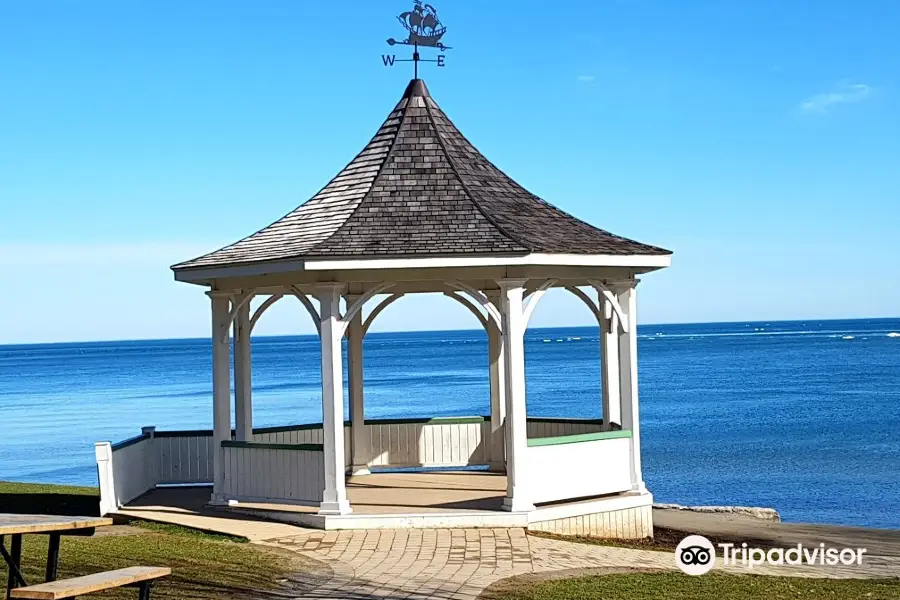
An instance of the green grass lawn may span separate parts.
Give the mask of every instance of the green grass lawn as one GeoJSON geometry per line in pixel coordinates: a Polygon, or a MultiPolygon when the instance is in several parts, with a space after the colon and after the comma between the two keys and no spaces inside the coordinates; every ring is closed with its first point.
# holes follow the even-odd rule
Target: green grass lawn
{"type": "MultiPolygon", "coordinates": [[[[134,526],[119,526],[99,529],[94,537],[63,536],[61,540],[59,578],[66,578],[135,565],[172,567],[173,575],[159,583],[154,590],[154,599],[215,599],[235,598],[254,599],[266,597],[265,591],[280,590],[283,594],[290,588],[299,590],[322,574],[321,566],[286,553],[276,553],[265,548],[245,543],[244,539],[213,535],[175,526],[139,522],[134,526]],[[303,572],[313,573],[308,578],[303,572]]],[[[62,506],[67,506],[73,497],[96,495],[96,489],[9,483],[0,483],[0,512],[9,512],[4,505],[4,498],[11,496],[21,503],[21,496],[32,493],[46,502],[49,496],[59,495],[62,506]]],[[[24,535],[23,540],[23,573],[30,584],[43,581],[48,538],[44,535],[24,535]]],[[[88,597],[137,599],[136,589],[125,588],[88,597]]],[[[5,565],[0,560],[0,573],[4,585],[6,573],[5,565]]],[[[0,598],[5,598],[5,585],[0,590],[0,598]]]]}
{"type": "Polygon", "coordinates": [[[31,483],[27,483],[0,481],[0,494],[11,494],[16,493],[39,494],[74,495],[79,496],[95,496],[99,497],[99,489],[95,487],[58,485],[54,484],[31,483]]]}
{"type": "Polygon", "coordinates": [[[675,572],[591,575],[555,580],[536,581],[525,578],[512,578],[493,585],[480,597],[485,600],[894,600],[900,599],[900,580],[850,580],[816,579],[743,575],[710,574],[694,577],[675,572]]]}
{"type": "MultiPolygon", "coordinates": [[[[794,600],[900,600],[900,579],[884,580],[849,580],[817,579],[712,573],[698,577],[691,577],[678,572],[633,572],[586,575],[548,580],[527,576],[508,579],[491,586],[482,598],[493,600],[602,600],[794,600]]],[[[634,540],[605,539],[587,536],[563,536],[540,532],[528,532],[532,535],[586,544],[661,551],[672,551],[686,534],[685,532],[655,527],[654,539],[634,540]]],[[[756,547],[771,548],[771,543],[764,540],[751,540],[756,547]]],[[[727,537],[710,538],[713,543],[736,541],[727,537]]]]}
{"type": "Polygon", "coordinates": [[[10,482],[0,481],[0,512],[46,514],[53,514],[94,516],[99,515],[99,488],[10,482]]]}

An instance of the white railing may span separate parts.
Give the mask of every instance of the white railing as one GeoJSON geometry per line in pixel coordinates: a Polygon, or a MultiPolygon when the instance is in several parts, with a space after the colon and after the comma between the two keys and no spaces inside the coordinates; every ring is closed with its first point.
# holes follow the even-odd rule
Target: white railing
{"type": "MultiPolygon", "coordinates": [[[[258,428],[254,429],[252,441],[256,443],[289,444],[323,444],[323,430],[321,424],[310,424],[290,426],[258,428]]],[[[352,440],[350,424],[346,422],[344,430],[345,462],[349,467],[352,440]]]]}
{"type": "MultiPolygon", "coordinates": [[[[115,444],[100,441],[95,445],[101,488],[101,505],[105,514],[113,511],[159,485],[212,483],[214,452],[212,431],[157,431],[152,427],[145,427],[140,436],[115,444]]],[[[472,465],[488,465],[493,469],[502,469],[505,462],[503,429],[492,431],[489,417],[452,417],[435,419],[365,420],[364,447],[357,450],[357,460],[371,467],[448,467],[472,465]]],[[[257,444],[296,445],[323,444],[321,424],[255,428],[251,442],[257,444]]],[[[552,437],[596,433],[601,429],[601,421],[570,419],[528,418],[528,438],[533,441],[552,437]]],[[[347,422],[344,437],[346,466],[350,466],[353,458],[351,428],[347,422]]],[[[268,460],[263,454],[251,456],[256,461],[268,460]]],[[[232,468],[226,459],[226,478],[232,468]]],[[[239,461],[234,468],[243,469],[239,461]]],[[[229,456],[244,454],[232,452],[229,456]]]]}
{"type": "Polygon", "coordinates": [[[157,479],[155,485],[178,484],[207,484],[213,481],[214,470],[213,466],[214,452],[212,431],[174,431],[172,432],[156,432],[153,442],[158,460],[157,479]]]}
{"type": "Polygon", "coordinates": [[[269,502],[307,504],[318,504],[323,499],[324,481],[324,454],[320,444],[303,444],[299,445],[227,441],[222,444],[225,473],[223,493],[227,498],[248,502],[269,502]]]}
{"type": "Polygon", "coordinates": [[[117,443],[101,442],[95,444],[95,452],[98,468],[98,475],[101,492],[101,514],[105,514],[136,498],[155,486],[157,482],[156,471],[156,458],[154,452],[153,439],[154,427],[144,427],[141,435],[117,443]]]}
{"type": "Polygon", "coordinates": [[[492,432],[489,417],[462,417],[452,418],[366,421],[366,431],[364,439],[368,442],[358,454],[362,462],[371,467],[443,467],[477,465],[501,465],[504,461],[504,443],[502,431],[492,432]]]}
{"type": "Polygon", "coordinates": [[[631,432],[624,430],[528,440],[527,456],[529,489],[532,502],[539,503],[590,497],[627,491],[631,489],[630,463],[632,443],[631,432]]]}
{"type": "Polygon", "coordinates": [[[542,438],[564,436],[600,432],[602,427],[602,420],[584,419],[542,418],[528,418],[526,430],[528,439],[542,438]]]}
{"type": "Polygon", "coordinates": [[[176,484],[212,484],[213,466],[212,431],[200,431],[156,432],[154,427],[143,427],[141,435],[113,444],[109,442],[97,442],[95,447],[101,496],[101,514],[109,514],[159,485],[176,484]]]}

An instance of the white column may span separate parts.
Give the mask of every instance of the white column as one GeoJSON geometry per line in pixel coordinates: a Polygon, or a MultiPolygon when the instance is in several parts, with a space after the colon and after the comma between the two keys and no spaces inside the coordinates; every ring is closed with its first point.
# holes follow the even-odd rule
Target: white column
{"type": "Polygon", "coordinates": [[[212,311],[213,397],[213,448],[214,484],[210,504],[225,504],[227,500],[222,493],[225,474],[222,446],[222,442],[231,439],[230,385],[231,381],[229,354],[229,331],[230,327],[229,316],[230,303],[228,294],[222,292],[212,291],[207,293],[211,297],[212,311]]]}
{"type": "Polygon", "coordinates": [[[343,335],[340,319],[341,284],[317,284],[314,291],[320,304],[322,379],[324,466],[325,486],[319,514],[347,514],[352,512],[346,494],[345,477],[342,352],[341,342],[343,335]]]}
{"type": "Polygon", "coordinates": [[[619,344],[620,366],[619,377],[621,396],[622,429],[632,431],[631,473],[632,477],[632,490],[645,493],[646,489],[642,476],[640,441],[639,405],[638,388],[637,349],[636,280],[633,284],[618,288],[618,300],[628,321],[628,333],[619,332],[619,344]]]}
{"type": "MultiPolygon", "coordinates": [[[[503,341],[499,325],[492,318],[488,317],[487,322],[487,330],[490,372],[491,429],[495,432],[501,428],[505,419],[506,412],[505,399],[505,378],[503,341]]],[[[500,290],[496,291],[489,291],[485,294],[494,306],[500,307],[500,290]]]]}
{"type": "Polygon", "coordinates": [[[612,309],[612,304],[598,291],[598,305],[601,311],[600,339],[601,343],[601,374],[603,431],[611,431],[613,423],[621,425],[621,398],[620,393],[618,349],[619,328],[618,315],[612,309]]]}
{"type": "MultiPolygon", "coordinates": [[[[348,341],[348,373],[351,431],[351,474],[356,475],[369,475],[367,449],[369,441],[364,422],[363,344],[363,330],[362,311],[360,310],[353,317],[348,325],[347,335],[348,341]]],[[[360,297],[356,295],[346,295],[347,306],[351,305],[360,297]]]]}
{"type": "Polygon", "coordinates": [[[234,353],[235,406],[236,436],[236,441],[252,441],[252,402],[251,379],[250,311],[250,301],[247,301],[238,311],[234,324],[234,353]]]}
{"type": "MultiPolygon", "coordinates": [[[[506,415],[505,379],[503,339],[500,328],[496,321],[488,316],[487,321],[487,328],[490,382],[491,436],[504,436],[504,423],[506,415]]],[[[501,295],[499,290],[488,290],[486,294],[491,303],[498,308],[501,304],[501,295]]],[[[493,472],[504,472],[506,468],[505,461],[495,460],[489,464],[489,470],[493,472]]]]}
{"type": "Polygon", "coordinates": [[[523,296],[527,279],[503,279],[498,282],[501,289],[502,334],[503,338],[506,397],[506,413],[505,426],[506,432],[507,494],[503,502],[503,509],[509,511],[527,511],[535,509],[529,498],[529,482],[527,470],[527,437],[524,338],[526,325],[523,312],[523,296]]]}

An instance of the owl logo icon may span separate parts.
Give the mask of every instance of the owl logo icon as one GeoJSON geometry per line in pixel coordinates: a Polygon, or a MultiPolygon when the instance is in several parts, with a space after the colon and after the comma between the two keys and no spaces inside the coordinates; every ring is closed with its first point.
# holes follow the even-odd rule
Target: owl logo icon
{"type": "Polygon", "coordinates": [[[676,566],[685,573],[689,575],[701,575],[706,573],[712,569],[715,565],[715,550],[713,545],[707,538],[697,535],[693,535],[685,538],[677,545],[675,552],[675,558],[676,566]]]}

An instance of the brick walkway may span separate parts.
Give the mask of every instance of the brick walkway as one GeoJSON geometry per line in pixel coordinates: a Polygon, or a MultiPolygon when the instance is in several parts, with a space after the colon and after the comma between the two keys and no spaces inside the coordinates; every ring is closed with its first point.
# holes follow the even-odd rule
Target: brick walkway
{"type": "MultiPolygon", "coordinates": [[[[501,579],[520,574],[600,567],[624,568],[675,569],[672,553],[587,545],[525,535],[523,529],[446,529],[442,530],[380,530],[331,532],[304,530],[302,534],[262,542],[291,550],[326,563],[332,568],[334,575],[327,583],[306,594],[303,598],[364,600],[386,598],[393,600],[411,599],[474,600],[489,585],[501,579]]],[[[900,575],[900,557],[866,557],[861,567],[756,567],[752,573],[814,577],[895,577],[900,575]]],[[[727,571],[748,572],[745,568],[728,567],[727,571]]]]}

